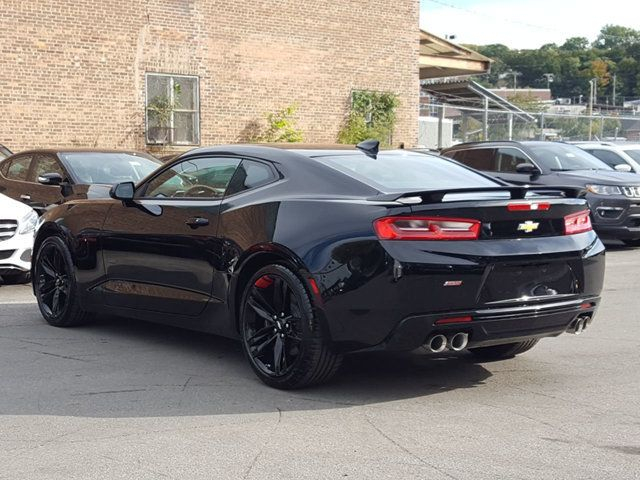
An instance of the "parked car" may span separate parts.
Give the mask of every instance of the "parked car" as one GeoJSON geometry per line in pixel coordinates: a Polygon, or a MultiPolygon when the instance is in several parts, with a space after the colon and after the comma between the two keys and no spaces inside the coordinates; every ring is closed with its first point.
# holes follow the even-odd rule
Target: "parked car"
{"type": "Polygon", "coordinates": [[[0,160],[2,160],[5,158],[6,158],[13,154],[12,153],[9,149],[4,146],[0,144],[0,160]]]}
{"type": "Polygon", "coordinates": [[[640,176],[630,173],[618,172],[590,154],[573,145],[555,142],[517,142],[501,141],[499,142],[483,142],[462,144],[443,150],[442,154],[466,165],[490,174],[508,183],[518,185],[563,185],[581,187],[585,189],[585,196],[592,211],[592,219],[594,228],[601,237],[618,239],[631,246],[640,246],[640,176]]]}
{"type": "Polygon", "coordinates": [[[39,217],[34,210],[27,206],[10,198],[0,194],[0,274],[5,284],[27,283],[30,279],[31,260],[35,229],[39,217]]]}
{"type": "Polygon", "coordinates": [[[575,145],[600,159],[611,167],[619,171],[624,171],[636,173],[640,173],[640,144],[628,143],[594,142],[574,142],[575,145]]]}
{"type": "Polygon", "coordinates": [[[172,161],[140,183],[124,182],[111,189],[112,198],[69,202],[45,213],[35,242],[34,289],[42,315],[51,326],[66,327],[82,324],[97,312],[121,315],[211,332],[240,339],[251,367],[261,380],[276,388],[296,388],[327,380],[338,368],[343,354],[358,350],[409,351],[422,346],[433,352],[469,350],[479,358],[508,358],[532,348],[540,338],[580,331],[589,324],[600,301],[604,268],[604,247],[591,227],[587,205],[575,189],[507,187],[449,159],[401,150],[378,152],[377,142],[367,142],[357,150],[292,150],[238,145],[196,149],[172,161]]]}
{"type": "Polygon", "coordinates": [[[67,200],[106,196],[111,185],[124,181],[139,181],[161,165],[161,161],[145,153],[102,150],[33,150],[15,154],[0,162],[0,192],[33,208],[40,214],[51,205],[62,203],[67,200]]]}

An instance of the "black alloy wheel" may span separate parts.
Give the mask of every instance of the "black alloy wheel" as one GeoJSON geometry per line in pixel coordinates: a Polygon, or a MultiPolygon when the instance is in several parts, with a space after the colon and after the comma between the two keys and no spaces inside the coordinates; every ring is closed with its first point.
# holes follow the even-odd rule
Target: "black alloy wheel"
{"type": "Polygon", "coordinates": [[[324,381],[334,374],[341,362],[341,357],[332,351],[330,343],[326,339],[312,308],[309,295],[302,283],[294,273],[285,267],[278,265],[272,265],[262,269],[254,276],[245,289],[242,302],[240,327],[244,350],[253,369],[261,380],[273,387],[286,389],[297,388],[324,381]]]}
{"type": "Polygon", "coordinates": [[[62,327],[78,325],[86,320],[86,314],[79,306],[75,290],[76,286],[71,256],[63,240],[58,237],[49,237],[42,244],[38,252],[34,268],[33,284],[39,307],[44,318],[51,325],[62,327]]]}

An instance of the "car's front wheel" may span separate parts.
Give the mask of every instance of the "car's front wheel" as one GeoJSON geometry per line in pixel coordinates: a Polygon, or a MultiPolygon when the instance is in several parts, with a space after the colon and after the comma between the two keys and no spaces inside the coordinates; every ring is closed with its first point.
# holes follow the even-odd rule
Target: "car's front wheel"
{"type": "Polygon", "coordinates": [[[312,307],[310,296],[300,279],[289,269],[280,265],[271,265],[261,269],[251,278],[243,293],[240,311],[240,330],[244,351],[253,370],[264,383],[273,387],[283,389],[295,389],[326,381],[336,372],[340,365],[342,356],[333,350],[312,307]]]}
{"type": "Polygon", "coordinates": [[[539,339],[532,339],[527,341],[486,347],[472,348],[468,350],[476,357],[481,360],[488,361],[507,359],[523,353],[533,348],[538,343],[539,339]]]}
{"type": "Polygon", "coordinates": [[[75,326],[85,323],[88,315],[81,307],[79,302],[72,259],[69,251],[64,241],[58,237],[50,237],[44,240],[38,252],[34,266],[33,278],[34,288],[39,308],[45,320],[50,324],[57,327],[68,327],[75,326]]]}

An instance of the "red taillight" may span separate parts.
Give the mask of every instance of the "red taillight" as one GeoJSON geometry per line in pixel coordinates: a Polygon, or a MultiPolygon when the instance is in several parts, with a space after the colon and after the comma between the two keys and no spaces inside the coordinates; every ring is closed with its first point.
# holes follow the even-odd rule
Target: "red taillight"
{"type": "Polygon", "coordinates": [[[462,317],[458,317],[446,318],[440,319],[435,322],[436,325],[443,325],[448,324],[465,323],[473,321],[471,316],[464,316],[462,317]]]}
{"type": "Polygon", "coordinates": [[[577,213],[569,215],[564,218],[565,226],[565,235],[577,234],[593,230],[590,218],[590,211],[582,211],[577,213]]]}
{"type": "Polygon", "coordinates": [[[387,217],[379,219],[374,222],[374,228],[378,237],[383,240],[476,240],[479,236],[481,224],[479,220],[451,218],[427,217],[419,217],[410,216],[406,217],[387,217]]]}
{"type": "Polygon", "coordinates": [[[514,203],[508,205],[508,211],[548,211],[551,207],[551,203],[514,203]]]}

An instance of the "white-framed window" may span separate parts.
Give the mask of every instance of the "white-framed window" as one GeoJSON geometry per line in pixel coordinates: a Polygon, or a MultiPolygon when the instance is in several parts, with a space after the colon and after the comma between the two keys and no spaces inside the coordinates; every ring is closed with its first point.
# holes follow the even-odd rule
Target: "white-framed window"
{"type": "Polygon", "coordinates": [[[177,75],[158,73],[146,73],[146,144],[179,145],[198,145],[200,141],[200,114],[199,81],[198,76],[177,75]]]}

